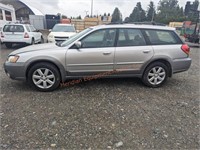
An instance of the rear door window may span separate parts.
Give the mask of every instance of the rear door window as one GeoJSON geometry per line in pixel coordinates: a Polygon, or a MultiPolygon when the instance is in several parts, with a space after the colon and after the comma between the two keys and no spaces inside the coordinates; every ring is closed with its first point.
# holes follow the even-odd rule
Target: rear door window
{"type": "Polygon", "coordinates": [[[174,44],[179,44],[180,42],[173,31],[169,31],[157,30],[145,30],[145,32],[149,39],[152,45],[166,45],[171,44],[169,45],[174,44]]]}
{"type": "Polygon", "coordinates": [[[119,35],[117,45],[118,47],[131,46],[142,46],[146,45],[146,43],[144,38],[140,30],[136,29],[119,29],[119,35]]]}
{"type": "Polygon", "coordinates": [[[4,32],[24,32],[24,27],[20,25],[5,25],[3,31],[4,32]]]}

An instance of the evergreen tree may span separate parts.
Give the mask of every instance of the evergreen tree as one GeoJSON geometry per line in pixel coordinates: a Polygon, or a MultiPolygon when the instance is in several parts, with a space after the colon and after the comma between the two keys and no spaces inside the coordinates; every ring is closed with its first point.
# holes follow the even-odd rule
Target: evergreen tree
{"type": "Polygon", "coordinates": [[[196,0],[190,5],[189,9],[190,7],[189,12],[187,16],[189,21],[190,20],[194,22],[197,20],[198,16],[197,10],[198,8],[199,2],[200,1],[196,0]]]}
{"type": "Polygon", "coordinates": [[[146,15],[144,10],[143,10],[140,2],[139,1],[136,5],[136,7],[134,8],[132,13],[130,14],[129,19],[130,22],[139,22],[146,21],[146,15]]]}
{"type": "Polygon", "coordinates": [[[150,3],[148,7],[147,14],[147,21],[153,21],[156,14],[155,6],[153,2],[154,1],[150,1],[150,3]]]}
{"type": "Polygon", "coordinates": [[[190,11],[191,7],[190,1],[188,1],[185,6],[185,7],[184,13],[187,17],[190,11]]]}
{"type": "Polygon", "coordinates": [[[179,7],[178,2],[178,0],[160,0],[158,7],[158,13],[156,17],[156,21],[159,22],[167,24],[170,22],[179,21],[184,21],[185,19],[185,17],[183,13],[183,9],[179,7]]]}
{"type": "Polygon", "coordinates": [[[117,23],[122,22],[122,15],[119,9],[116,7],[112,15],[112,18],[111,22],[113,23],[117,23]]]}

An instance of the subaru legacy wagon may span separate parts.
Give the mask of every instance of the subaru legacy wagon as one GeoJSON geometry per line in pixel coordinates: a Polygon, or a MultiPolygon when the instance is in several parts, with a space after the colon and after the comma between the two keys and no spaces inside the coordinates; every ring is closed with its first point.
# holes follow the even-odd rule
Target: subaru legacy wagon
{"type": "Polygon", "coordinates": [[[10,53],[4,65],[5,72],[11,79],[20,80],[24,80],[37,89],[41,91],[52,91],[59,87],[60,83],[64,83],[68,79],[82,79],[87,77],[96,76],[101,73],[101,77],[139,77],[145,85],[155,88],[164,84],[168,77],[172,77],[173,74],[188,70],[191,64],[191,59],[189,56],[190,49],[187,44],[185,44],[177,34],[174,28],[166,27],[162,26],[148,25],[120,24],[115,25],[103,25],[89,28],[77,34],[60,44],[48,44],[34,45],[17,50],[10,53]]]}

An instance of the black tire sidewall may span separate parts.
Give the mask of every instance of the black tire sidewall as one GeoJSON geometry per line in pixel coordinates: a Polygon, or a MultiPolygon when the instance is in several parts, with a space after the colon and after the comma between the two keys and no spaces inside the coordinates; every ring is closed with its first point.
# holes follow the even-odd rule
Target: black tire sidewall
{"type": "Polygon", "coordinates": [[[32,37],[31,44],[32,45],[36,44],[35,43],[34,37],[33,39],[32,37]]]}
{"type": "Polygon", "coordinates": [[[60,79],[60,74],[58,70],[55,65],[48,63],[38,63],[36,64],[32,67],[30,69],[28,73],[28,83],[33,87],[40,91],[45,92],[49,92],[55,90],[60,85],[61,77],[60,79]],[[36,70],[40,68],[46,68],[52,71],[55,76],[56,80],[55,78],[55,82],[53,86],[47,89],[43,89],[36,86],[33,81],[32,78],[32,76],[35,71],[36,70]]]}
{"type": "Polygon", "coordinates": [[[151,64],[145,69],[142,79],[142,80],[145,85],[149,87],[156,88],[162,86],[166,81],[169,75],[169,69],[168,68],[164,63],[160,62],[155,62],[151,64]],[[148,80],[148,74],[151,69],[155,67],[161,67],[165,70],[166,76],[165,74],[165,78],[160,84],[156,85],[152,85],[148,80]]]}
{"type": "Polygon", "coordinates": [[[41,44],[44,43],[44,39],[42,35],[41,38],[40,42],[41,44]]]}

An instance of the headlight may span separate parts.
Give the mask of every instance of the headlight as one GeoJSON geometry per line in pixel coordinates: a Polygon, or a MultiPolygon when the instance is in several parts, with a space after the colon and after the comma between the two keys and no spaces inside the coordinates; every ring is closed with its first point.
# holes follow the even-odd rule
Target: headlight
{"type": "Polygon", "coordinates": [[[51,38],[54,38],[54,35],[50,35],[47,37],[51,38]]]}
{"type": "Polygon", "coordinates": [[[14,56],[9,56],[7,60],[8,62],[12,63],[16,63],[19,58],[20,57],[16,55],[14,56]]]}

